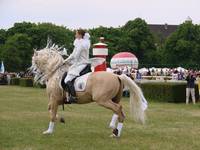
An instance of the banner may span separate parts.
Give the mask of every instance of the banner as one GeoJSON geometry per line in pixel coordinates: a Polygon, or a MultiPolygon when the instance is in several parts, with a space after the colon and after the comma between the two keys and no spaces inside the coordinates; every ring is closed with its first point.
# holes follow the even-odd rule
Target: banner
{"type": "Polygon", "coordinates": [[[0,73],[4,73],[5,71],[5,69],[3,61],[1,62],[0,73]]]}

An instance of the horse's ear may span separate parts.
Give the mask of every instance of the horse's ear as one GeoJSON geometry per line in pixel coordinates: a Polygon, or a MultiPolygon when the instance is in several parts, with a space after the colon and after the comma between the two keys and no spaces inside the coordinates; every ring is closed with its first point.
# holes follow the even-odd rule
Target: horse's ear
{"type": "Polygon", "coordinates": [[[37,55],[38,53],[36,49],[34,49],[34,55],[37,55]]]}

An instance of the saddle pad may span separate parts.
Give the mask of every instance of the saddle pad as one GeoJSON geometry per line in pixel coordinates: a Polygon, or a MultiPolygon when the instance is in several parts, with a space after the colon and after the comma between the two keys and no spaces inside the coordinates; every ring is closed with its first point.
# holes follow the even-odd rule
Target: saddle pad
{"type": "Polygon", "coordinates": [[[88,73],[75,79],[74,83],[75,91],[80,92],[84,91],[86,87],[87,83],[87,80],[89,76],[91,73],[92,72],[88,73]]]}

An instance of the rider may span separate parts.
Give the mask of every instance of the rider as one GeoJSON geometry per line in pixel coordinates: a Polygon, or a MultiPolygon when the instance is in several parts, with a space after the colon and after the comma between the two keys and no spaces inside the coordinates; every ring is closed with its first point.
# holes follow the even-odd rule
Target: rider
{"type": "Polygon", "coordinates": [[[66,84],[66,88],[64,89],[68,91],[68,95],[67,99],[68,103],[76,103],[77,101],[76,94],[72,80],[79,76],[79,74],[89,63],[89,57],[90,39],[90,35],[83,30],[82,29],[78,29],[76,32],[75,36],[74,45],[74,49],[70,56],[64,62],[70,65],[67,76],[64,81],[66,84]]]}

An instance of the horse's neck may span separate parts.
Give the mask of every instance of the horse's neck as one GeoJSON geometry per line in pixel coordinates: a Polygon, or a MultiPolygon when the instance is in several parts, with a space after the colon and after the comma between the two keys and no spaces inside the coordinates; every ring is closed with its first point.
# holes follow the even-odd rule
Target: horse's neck
{"type": "Polygon", "coordinates": [[[49,77],[50,76],[55,73],[55,72],[63,63],[63,58],[61,58],[55,55],[56,56],[51,56],[47,61],[45,65],[43,67],[43,72],[48,79],[49,77]]]}
{"type": "Polygon", "coordinates": [[[48,80],[55,77],[60,78],[61,78],[64,73],[67,72],[67,71],[69,67],[68,65],[64,64],[60,64],[56,66],[52,69],[52,71],[46,73],[47,80],[48,80]]]}

